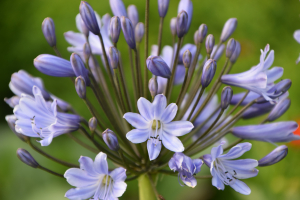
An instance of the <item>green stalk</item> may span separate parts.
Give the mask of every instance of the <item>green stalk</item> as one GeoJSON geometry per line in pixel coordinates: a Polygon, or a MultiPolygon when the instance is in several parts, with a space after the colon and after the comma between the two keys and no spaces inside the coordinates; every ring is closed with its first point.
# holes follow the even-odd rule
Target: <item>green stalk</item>
{"type": "Polygon", "coordinates": [[[141,174],[138,179],[139,195],[139,200],[156,200],[155,191],[153,189],[149,176],[146,174],[141,174]]]}

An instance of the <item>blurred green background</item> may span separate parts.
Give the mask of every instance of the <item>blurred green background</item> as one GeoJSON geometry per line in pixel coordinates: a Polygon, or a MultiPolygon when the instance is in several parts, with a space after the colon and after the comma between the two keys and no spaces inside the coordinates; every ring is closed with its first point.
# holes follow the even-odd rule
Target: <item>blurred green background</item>
{"type": "MultiPolygon", "coordinates": [[[[208,1],[200,0],[193,0],[194,8],[194,14],[190,30],[185,39],[184,43],[193,43],[193,34],[202,22],[207,24],[209,32],[218,38],[225,22],[229,18],[234,17],[238,18],[238,27],[233,37],[241,42],[242,50],[241,55],[232,72],[241,72],[258,63],[261,49],[268,43],[275,52],[274,66],[282,66],[285,70],[283,78],[290,78],[293,83],[290,93],[292,104],[290,110],[279,120],[295,120],[300,119],[300,106],[299,102],[300,90],[299,67],[295,63],[300,51],[300,45],[293,38],[293,33],[296,29],[300,29],[300,2],[295,0],[226,0],[212,0],[208,1]]],[[[59,97],[69,102],[84,116],[90,117],[85,106],[76,94],[74,88],[68,79],[50,77],[42,74],[33,67],[33,59],[38,55],[44,53],[53,53],[44,38],[41,29],[41,23],[45,17],[51,17],[55,21],[58,47],[67,60],[71,54],[65,49],[69,46],[64,39],[63,33],[69,30],[77,31],[75,24],[75,17],[78,12],[80,0],[57,0],[47,1],[33,0],[29,1],[21,0],[10,1],[6,0],[0,0],[0,20],[1,66],[0,93],[2,98],[13,96],[8,87],[11,74],[23,68],[33,75],[42,77],[47,89],[59,97]]],[[[39,163],[63,174],[66,169],[38,155],[16,137],[7,127],[4,116],[13,113],[10,107],[1,101],[0,148],[0,200],[7,200],[54,200],[64,199],[64,194],[71,186],[64,180],[26,166],[18,160],[15,153],[17,148],[21,147],[30,151],[39,163]]],[[[158,183],[158,191],[168,200],[195,199],[254,199],[258,200],[273,199],[300,199],[300,174],[299,145],[290,145],[288,157],[283,161],[273,167],[259,168],[260,172],[257,177],[245,181],[252,190],[251,196],[244,196],[235,192],[230,187],[226,187],[225,191],[219,191],[211,185],[211,180],[199,180],[197,188],[180,187],[176,177],[161,177],[158,183]]],[[[47,152],[72,162],[76,163],[80,155],[95,157],[80,147],[64,135],[54,140],[55,142],[48,147],[42,148],[47,152]]],[[[154,45],[157,41],[158,26],[159,20],[156,0],[150,0],[150,34],[149,43],[154,45]]],[[[271,144],[253,141],[253,149],[243,157],[259,159],[276,147],[271,144]]],[[[170,18],[176,16],[178,1],[170,1],[170,7],[165,22],[163,37],[163,45],[171,45],[169,25],[170,18]]],[[[106,13],[111,13],[108,0],[90,0],[88,1],[101,16],[106,13]]],[[[138,190],[136,181],[128,183],[128,189],[121,199],[137,199],[138,190]]],[[[128,81],[130,78],[127,49],[122,35],[119,46],[122,53],[128,81]]],[[[135,4],[139,9],[140,21],[144,22],[144,0],[124,0],[125,5],[135,4]]],[[[209,174],[207,167],[203,167],[201,174],[209,174]]],[[[225,61],[221,60],[219,66],[225,61]]],[[[241,123],[253,123],[245,121],[241,123]]],[[[141,49],[145,49],[142,44],[141,49]]]]}

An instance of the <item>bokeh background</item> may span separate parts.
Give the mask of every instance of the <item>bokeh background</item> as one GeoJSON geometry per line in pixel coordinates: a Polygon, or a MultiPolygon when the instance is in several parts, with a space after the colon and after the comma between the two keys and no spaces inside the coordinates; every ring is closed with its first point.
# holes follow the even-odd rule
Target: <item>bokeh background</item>
{"type": "MultiPolygon", "coordinates": [[[[185,39],[184,43],[193,43],[193,35],[201,23],[207,24],[209,32],[214,34],[215,38],[219,38],[223,25],[228,18],[234,17],[238,18],[238,27],[233,37],[242,43],[242,51],[239,59],[232,71],[239,72],[246,70],[259,62],[260,51],[268,42],[275,51],[274,66],[282,66],[285,70],[283,78],[290,78],[293,83],[290,93],[292,104],[290,110],[279,120],[300,120],[300,90],[299,65],[294,64],[300,52],[300,45],[293,38],[293,33],[296,29],[300,29],[300,3],[296,0],[212,0],[208,1],[200,0],[193,0],[194,8],[194,14],[190,30],[185,39]]],[[[0,90],[1,98],[13,96],[8,87],[11,74],[21,69],[25,70],[32,74],[43,78],[46,88],[51,92],[72,104],[83,116],[90,117],[85,106],[76,94],[74,87],[68,79],[50,77],[42,74],[33,67],[33,59],[38,55],[44,53],[53,53],[43,36],[41,29],[41,23],[45,17],[51,17],[55,21],[58,47],[67,60],[71,54],[65,49],[69,46],[64,39],[63,33],[69,30],[76,30],[75,17],[78,12],[80,0],[54,0],[50,1],[32,0],[28,1],[24,0],[0,0],[0,47],[1,67],[0,90]]],[[[71,187],[66,181],[29,167],[19,161],[16,156],[16,149],[21,147],[30,151],[39,163],[61,173],[67,169],[48,160],[32,151],[28,146],[17,138],[9,129],[4,119],[5,115],[12,114],[12,109],[1,100],[0,119],[0,200],[7,200],[54,200],[64,199],[64,193],[71,187]]],[[[275,199],[300,199],[300,169],[300,143],[291,143],[289,147],[289,153],[285,160],[274,166],[259,169],[260,171],[257,177],[245,180],[252,190],[251,196],[243,196],[227,186],[225,191],[219,191],[211,185],[211,180],[199,180],[197,188],[180,187],[176,177],[160,177],[158,184],[158,191],[168,200],[195,199],[254,199],[258,200],[275,199]]],[[[79,147],[65,136],[60,136],[48,147],[44,147],[45,151],[71,162],[77,162],[80,155],[95,157],[94,155],[79,147]]],[[[156,0],[150,0],[150,33],[149,44],[157,43],[158,24],[159,20],[156,0]]],[[[162,45],[170,45],[171,41],[169,25],[170,18],[177,15],[178,0],[171,0],[169,9],[165,22],[162,45]]],[[[253,149],[243,157],[259,159],[276,147],[271,144],[260,142],[253,142],[253,149]]],[[[101,16],[107,13],[111,13],[108,0],[90,0],[88,1],[101,16]]],[[[132,200],[138,199],[137,181],[132,181],[121,199],[132,200]]],[[[138,8],[140,16],[140,21],[144,22],[144,0],[124,0],[125,5],[135,4],[138,8]]],[[[128,80],[129,78],[127,49],[122,35],[119,46],[122,53],[128,80]]],[[[208,169],[204,166],[201,174],[209,174],[208,169]]],[[[242,121],[243,125],[256,122],[254,121],[242,121]]],[[[219,66],[225,61],[221,60],[219,66]]],[[[264,119],[260,117],[257,121],[264,119]]]]}

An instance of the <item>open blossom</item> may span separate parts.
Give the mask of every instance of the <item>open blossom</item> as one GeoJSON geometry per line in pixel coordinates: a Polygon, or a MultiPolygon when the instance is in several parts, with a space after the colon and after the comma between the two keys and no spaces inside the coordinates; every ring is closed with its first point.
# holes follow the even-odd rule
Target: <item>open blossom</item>
{"type": "Polygon", "coordinates": [[[168,163],[171,170],[176,171],[178,171],[178,176],[183,182],[186,185],[193,188],[197,185],[197,181],[194,176],[196,174],[200,172],[203,161],[200,159],[192,159],[182,153],[175,153],[168,163]]]}
{"type": "Polygon", "coordinates": [[[157,95],[152,103],[142,97],[138,101],[138,107],[140,114],[129,112],[124,115],[124,117],[132,126],[136,128],[127,133],[126,138],[134,143],[140,143],[144,142],[148,139],[147,145],[150,161],[156,159],[160,152],[161,148],[161,143],[168,149],[175,152],[180,152],[184,151],[184,147],[181,141],[176,136],[182,136],[190,132],[194,127],[192,123],[188,121],[172,121],[175,117],[178,109],[176,104],[172,103],[167,106],[167,100],[165,96],[161,94],[157,95]]]}
{"type": "Polygon", "coordinates": [[[250,150],[252,145],[248,142],[244,143],[241,143],[231,148],[227,154],[223,154],[223,148],[221,144],[217,147],[212,147],[211,154],[207,154],[203,156],[204,161],[207,166],[210,167],[210,171],[213,177],[212,180],[212,185],[221,190],[225,189],[224,185],[228,185],[238,192],[245,195],[249,195],[251,193],[251,189],[243,182],[238,179],[244,179],[254,177],[258,175],[258,171],[255,167],[259,166],[258,165],[258,161],[253,159],[248,159],[232,160],[242,156],[246,152],[250,150]]]}
{"type": "Polygon", "coordinates": [[[38,87],[34,86],[32,90],[34,97],[27,95],[23,95],[20,100],[18,105],[14,108],[14,114],[17,118],[15,129],[17,132],[30,137],[36,137],[41,138],[40,142],[42,146],[47,146],[51,143],[53,138],[65,133],[71,132],[77,130],[79,127],[80,120],[80,116],[72,114],[57,112],[57,100],[55,100],[51,103],[45,101],[41,91],[38,87]]]}
{"type": "Polygon", "coordinates": [[[80,200],[87,199],[91,198],[95,200],[116,200],[125,192],[127,185],[124,181],[127,178],[126,173],[126,169],[120,167],[115,169],[111,171],[108,170],[107,155],[104,153],[100,152],[96,157],[94,162],[90,157],[81,156],[79,160],[80,165],[80,169],[74,168],[69,169],[65,172],[64,176],[69,184],[76,187],[71,189],[66,192],[65,197],[66,197],[72,200],[76,199],[80,200]]]}
{"type": "Polygon", "coordinates": [[[221,81],[225,84],[234,86],[241,87],[254,92],[263,96],[266,100],[272,102],[277,100],[272,100],[278,96],[274,92],[268,91],[271,89],[272,83],[281,77],[284,71],[279,68],[275,68],[269,69],[273,63],[274,59],[274,52],[272,49],[267,57],[267,53],[269,52],[269,45],[267,45],[264,50],[261,50],[260,63],[249,70],[248,71],[236,74],[226,74],[222,76],[221,81]]]}

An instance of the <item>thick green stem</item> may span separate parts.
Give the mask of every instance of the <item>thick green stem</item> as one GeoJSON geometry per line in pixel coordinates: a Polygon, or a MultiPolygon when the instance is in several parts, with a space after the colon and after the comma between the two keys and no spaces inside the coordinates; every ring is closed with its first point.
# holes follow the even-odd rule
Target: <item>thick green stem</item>
{"type": "Polygon", "coordinates": [[[141,174],[138,179],[139,193],[139,200],[156,200],[155,192],[153,190],[153,186],[152,188],[151,182],[148,175],[146,174],[141,174]]]}

